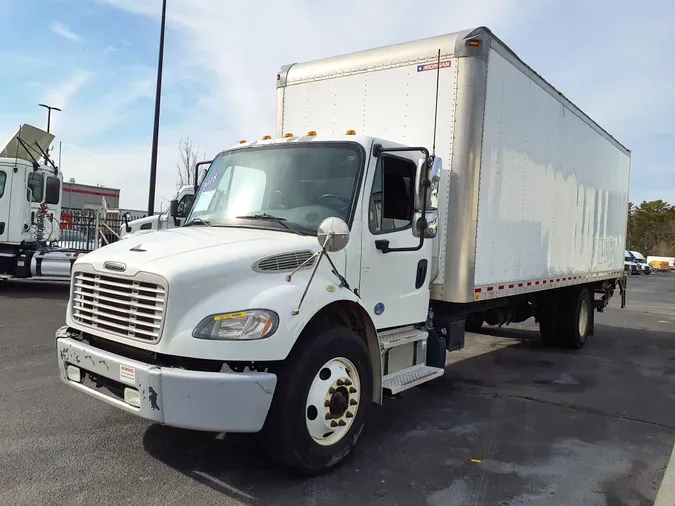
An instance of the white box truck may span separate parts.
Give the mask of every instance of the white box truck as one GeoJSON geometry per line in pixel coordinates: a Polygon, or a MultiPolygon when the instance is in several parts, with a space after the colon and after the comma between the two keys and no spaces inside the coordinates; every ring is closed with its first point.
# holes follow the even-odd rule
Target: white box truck
{"type": "Polygon", "coordinates": [[[93,252],[75,263],[65,326],[56,332],[60,375],[68,385],[123,410],[171,426],[221,432],[258,432],[268,436],[273,456],[306,474],[330,469],[349,453],[362,431],[370,403],[443,375],[447,351],[463,347],[465,329],[537,318],[545,341],[579,349],[593,332],[594,310],[602,311],[617,288],[625,296],[623,260],[627,215],[630,152],[524,63],[485,27],[286,67],[278,75],[277,134],[226,149],[213,160],[183,227],[140,235],[93,252]]]}

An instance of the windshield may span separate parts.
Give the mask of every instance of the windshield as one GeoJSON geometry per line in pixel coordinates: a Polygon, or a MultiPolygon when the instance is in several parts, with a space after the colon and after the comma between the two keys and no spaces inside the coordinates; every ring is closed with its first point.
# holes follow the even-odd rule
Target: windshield
{"type": "Polygon", "coordinates": [[[222,153],[215,158],[204,179],[186,223],[198,218],[214,226],[248,226],[285,229],[278,223],[266,218],[274,217],[282,219],[293,228],[304,233],[315,233],[319,224],[328,217],[338,217],[348,222],[351,213],[355,190],[363,163],[363,151],[359,144],[333,142],[299,146],[291,144],[244,148],[222,153]],[[241,217],[264,214],[268,217],[255,222],[241,217]]]}

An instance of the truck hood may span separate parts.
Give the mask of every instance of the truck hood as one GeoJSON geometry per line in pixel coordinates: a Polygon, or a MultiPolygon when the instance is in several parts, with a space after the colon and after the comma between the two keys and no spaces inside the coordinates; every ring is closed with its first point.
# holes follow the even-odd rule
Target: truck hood
{"type": "Polygon", "coordinates": [[[245,267],[248,273],[255,261],[270,255],[301,250],[316,251],[319,247],[316,238],[311,236],[300,236],[287,232],[245,228],[192,226],[172,229],[166,229],[132,236],[82,256],[74,265],[90,264],[98,271],[115,275],[132,276],[140,271],[154,273],[164,277],[169,281],[186,276],[195,281],[203,275],[210,277],[232,272],[245,267]],[[105,264],[115,263],[116,270],[107,269],[105,264]]]}

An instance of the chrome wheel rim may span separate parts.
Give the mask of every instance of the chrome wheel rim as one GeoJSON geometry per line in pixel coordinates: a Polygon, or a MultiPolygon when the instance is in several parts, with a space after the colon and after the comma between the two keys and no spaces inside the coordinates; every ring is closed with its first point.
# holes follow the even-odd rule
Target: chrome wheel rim
{"type": "Polygon", "coordinates": [[[310,435],[315,442],[323,446],[330,446],[335,444],[339,441],[349,432],[358,412],[361,388],[359,375],[356,368],[350,360],[341,357],[329,360],[318,371],[309,389],[305,410],[306,425],[310,435]]]}
{"type": "Polygon", "coordinates": [[[579,321],[579,335],[583,338],[585,338],[589,323],[589,316],[590,312],[589,308],[589,304],[587,300],[583,300],[580,310],[579,321]]]}

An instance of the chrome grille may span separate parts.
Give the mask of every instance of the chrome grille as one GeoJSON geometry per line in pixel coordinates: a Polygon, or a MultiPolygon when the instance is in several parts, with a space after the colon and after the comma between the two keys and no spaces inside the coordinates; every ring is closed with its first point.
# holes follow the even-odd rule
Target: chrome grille
{"type": "MultiPolygon", "coordinates": [[[[268,272],[289,271],[297,268],[310,258],[313,254],[310,250],[292,252],[270,256],[259,260],[254,264],[253,269],[257,271],[268,272]]],[[[306,267],[311,267],[315,261],[313,260],[306,265],[306,267]]]]}
{"type": "Polygon", "coordinates": [[[76,272],[74,278],[73,285],[72,314],[73,320],[85,326],[107,332],[119,336],[147,341],[157,341],[160,337],[166,299],[166,289],[160,285],[131,278],[125,278],[82,272],[76,272]]]}

